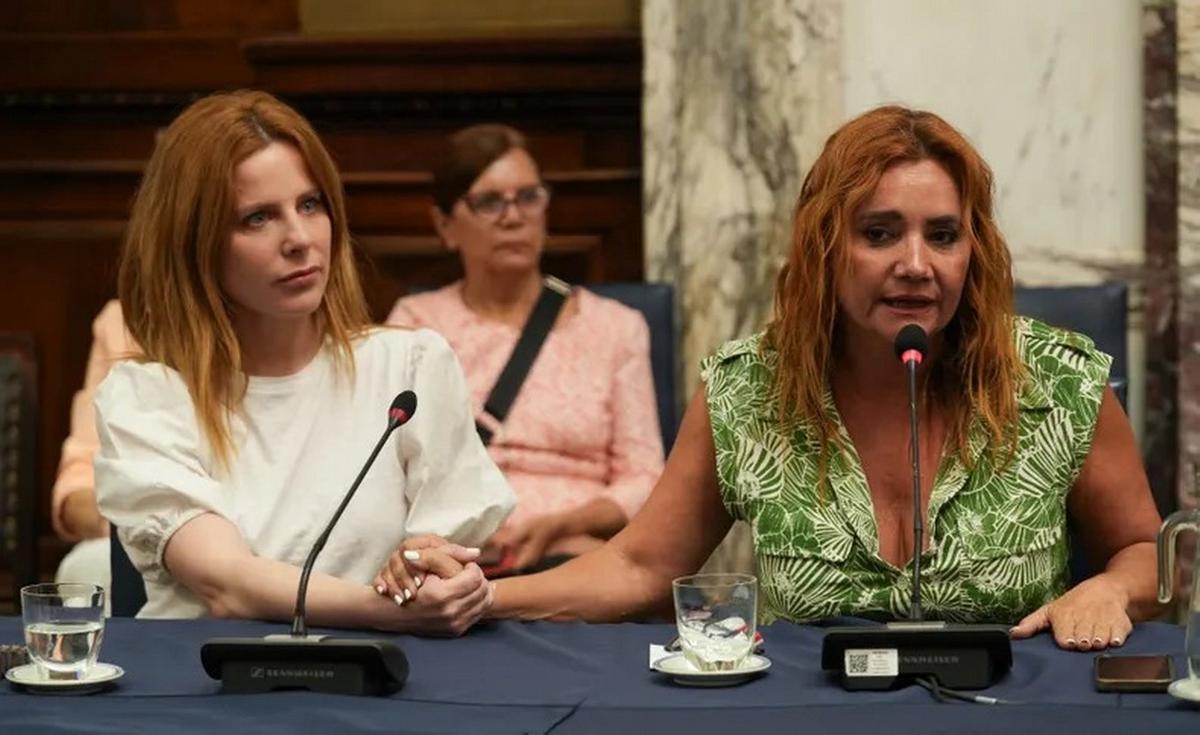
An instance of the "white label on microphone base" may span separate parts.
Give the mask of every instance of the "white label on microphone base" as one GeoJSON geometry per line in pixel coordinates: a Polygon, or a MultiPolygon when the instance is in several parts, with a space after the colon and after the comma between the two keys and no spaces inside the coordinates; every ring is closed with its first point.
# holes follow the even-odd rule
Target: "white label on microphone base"
{"type": "Polygon", "coordinates": [[[844,654],[844,667],[845,675],[849,677],[893,677],[898,675],[898,649],[845,649],[844,654]]]}

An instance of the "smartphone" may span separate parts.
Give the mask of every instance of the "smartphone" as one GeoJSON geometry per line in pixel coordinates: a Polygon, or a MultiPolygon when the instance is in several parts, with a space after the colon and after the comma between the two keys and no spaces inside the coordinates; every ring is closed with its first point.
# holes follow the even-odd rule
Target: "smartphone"
{"type": "Polygon", "coordinates": [[[1094,658],[1095,686],[1098,691],[1127,692],[1165,692],[1174,678],[1174,668],[1172,656],[1166,655],[1117,655],[1101,654],[1094,658]]]}

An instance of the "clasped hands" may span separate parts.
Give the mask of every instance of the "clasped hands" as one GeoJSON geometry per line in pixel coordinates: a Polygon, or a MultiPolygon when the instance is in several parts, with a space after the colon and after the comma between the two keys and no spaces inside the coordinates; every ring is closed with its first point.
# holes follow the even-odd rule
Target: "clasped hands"
{"type": "Polygon", "coordinates": [[[455,636],[463,634],[491,609],[493,590],[476,561],[481,550],[451,543],[438,536],[430,534],[409,538],[387,559],[372,583],[376,593],[390,598],[398,605],[406,610],[405,627],[428,633],[455,636]]]}
{"type": "MultiPolygon", "coordinates": [[[[454,544],[437,535],[427,534],[406,539],[388,558],[371,584],[377,593],[390,598],[399,606],[406,609],[405,626],[433,634],[460,635],[490,611],[493,599],[493,588],[480,567],[481,550],[454,544]]],[[[505,568],[521,569],[539,561],[554,542],[567,532],[560,514],[548,514],[531,520],[515,529],[502,529],[493,536],[489,546],[505,555],[502,563],[505,568]]]]}

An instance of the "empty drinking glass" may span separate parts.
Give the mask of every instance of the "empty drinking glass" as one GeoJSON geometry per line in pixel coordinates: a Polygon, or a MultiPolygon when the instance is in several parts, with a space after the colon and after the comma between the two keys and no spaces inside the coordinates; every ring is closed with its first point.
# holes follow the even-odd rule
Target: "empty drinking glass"
{"type": "Polygon", "coordinates": [[[678,578],[672,582],[678,632],[683,653],[689,662],[699,671],[735,671],[751,651],[756,631],[757,580],[753,575],[726,573],[722,574],[700,574],[678,578]]]}
{"type": "Polygon", "coordinates": [[[27,586],[21,589],[21,606],[25,641],[31,661],[36,664],[46,679],[83,679],[96,662],[102,641],[104,626],[104,588],[93,584],[79,583],[48,583],[27,586]]]}

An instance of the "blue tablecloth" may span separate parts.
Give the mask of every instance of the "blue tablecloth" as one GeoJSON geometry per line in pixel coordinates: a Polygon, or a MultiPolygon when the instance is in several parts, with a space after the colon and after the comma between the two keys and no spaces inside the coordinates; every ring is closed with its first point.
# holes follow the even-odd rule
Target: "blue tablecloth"
{"type": "MultiPolygon", "coordinates": [[[[457,640],[396,636],[411,662],[407,686],[390,698],[365,698],[290,692],[261,695],[219,695],[217,682],[207,678],[199,663],[199,647],[206,638],[283,632],[286,626],[236,621],[143,621],[112,619],[106,631],[101,659],[121,666],[127,671],[116,687],[98,695],[66,698],[25,694],[9,686],[0,686],[0,732],[193,732],[358,731],[447,733],[646,732],[728,733],[790,731],[815,732],[979,732],[1064,733],[1195,732],[1200,729],[1200,712],[1163,694],[1096,693],[1092,683],[1092,654],[1059,651],[1047,635],[1014,643],[1015,665],[1006,679],[986,693],[1017,702],[1011,705],[939,704],[916,686],[892,692],[845,693],[819,667],[821,628],[778,623],[763,630],[772,667],[767,675],[742,686],[722,689],[693,689],[678,686],[647,668],[647,645],[674,637],[671,625],[488,624],[457,640]]],[[[1177,668],[1184,673],[1182,628],[1164,624],[1139,625],[1122,653],[1178,653],[1177,668]]],[[[0,617],[0,643],[20,642],[20,620],[0,617]]]]}

